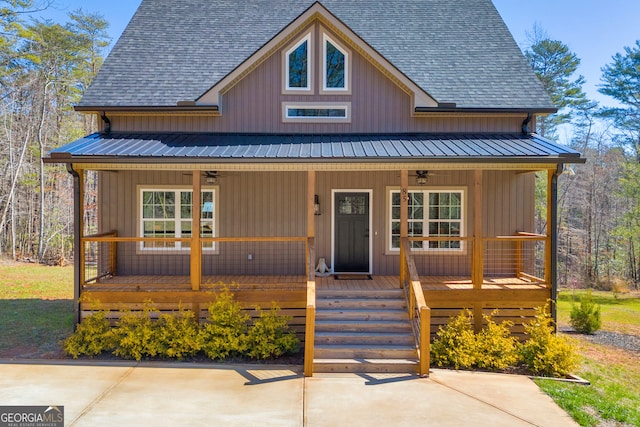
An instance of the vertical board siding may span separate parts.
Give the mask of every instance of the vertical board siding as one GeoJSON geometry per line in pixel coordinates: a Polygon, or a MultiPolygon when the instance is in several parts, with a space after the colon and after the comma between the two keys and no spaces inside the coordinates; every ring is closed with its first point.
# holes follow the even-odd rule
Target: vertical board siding
{"type": "MultiPolygon", "coordinates": [[[[306,172],[230,172],[222,174],[218,188],[219,216],[218,237],[297,237],[306,235],[306,172]]],[[[372,190],[372,270],[375,275],[396,275],[399,270],[399,255],[387,253],[388,214],[387,187],[399,187],[399,171],[378,172],[317,172],[316,189],[321,206],[321,215],[315,217],[316,235],[316,261],[322,257],[331,264],[331,243],[332,189],[355,190],[372,190]]],[[[521,174],[511,171],[484,171],[483,176],[483,236],[511,235],[518,231],[534,231],[534,174],[521,174]]],[[[119,236],[138,236],[139,211],[137,189],[138,185],[190,185],[192,177],[188,173],[168,171],[120,171],[100,173],[99,186],[100,232],[116,230],[119,236]]],[[[203,274],[304,274],[304,245],[300,243],[219,243],[219,254],[203,251],[203,274]],[[248,254],[254,257],[248,261],[248,254]]],[[[141,254],[136,252],[133,244],[119,244],[118,266],[122,274],[188,274],[189,254],[141,254]]],[[[465,234],[473,236],[473,171],[442,170],[429,177],[428,187],[467,187],[465,234]]],[[[429,271],[433,274],[468,275],[470,270],[470,251],[463,255],[452,255],[428,253],[416,255],[416,263],[422,271],[429,271]]],[[[410,176],[410,186],[415,188],[415,178],[410,176]]]]}
{"type": "MultiPolygon", "coordinates": [[[[332,94],[326,95],[318,94],[321,87],[321,32],[316,24],[314,44],[316,51],[313,63],[313,95],[282,95],[282,51],[288,49],[289,44],[273,54],[222,95],[221,117],[175,115],[171,116],[119,115],[113,112],[110,116],[113,131],[159,132],[231,132],[270,133],[347,133],[434,132],[519,132],[523,117],[503,116],[470,117],[465,115],[451,116],[412,117],[412,98],[364,57],[352,49],[351,95],[332,94]],[[312,102],[352,102],[352,123],[282,123],[282,105],[283,101],[312,102]]],[[[330,34],[332,38],[349,45],[335,35],[330,34]]]]}
{"type": "MultiPolygon", "coordinates": [[[[306,173],[300,172],[276,173],[223,173],[217,188],[219,207],[218,237],[297,237],[306,235],[306,224],[303,220],[306,216],[306,173]]],[[[115,230],[119,236],[138,236],[139,211],[137,186],[191,185],[191,174],[171,171],[119,171],[100,173],[99,183],[100,223],[101,232],[115,230]]],[[[229,274],[233,273],[254,274],[304,274],[304,243],[220,243],[220,255],[215,255],[203,250],[203,274],[229,274]],[[249,252],[253,255],[253,263],[247,263],[249,252]],[[291,271],[291,264],[300,265],[291,271]],[[269,255],[274,260],[264,260],[269,255]]],[[[189,254],[185,253],[140,252],[134,243],[118,243],[118,274],[150,274],[187,275],[189,271],[189,254]]]]}

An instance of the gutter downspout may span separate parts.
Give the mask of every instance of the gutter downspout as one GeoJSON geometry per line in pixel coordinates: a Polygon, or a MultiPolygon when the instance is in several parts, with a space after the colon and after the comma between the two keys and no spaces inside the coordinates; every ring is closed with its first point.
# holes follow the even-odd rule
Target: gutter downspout
{"type": "Polygon", "coordinates": [[[533,113],[527,113],[527,116],[523,122],[521,126],[521,131],[523,135],[528,135],[531,133],[529,127],[529,125],[533,117],[533,113]]]}
{"type": "Polygon", "coordinates": [[[111,131],[111,123],[110,119],[106,116],[106,112],[102,111],[100,115],[100,116],[103,121],[105,125],[104,131],[102,133],[109,135],[111,131]]]}
{"type": "Polygon", "coordinates": [[[551,189],[551,223],[549,223],[551,240],[551,269],[550,273],[551,289],[551,315],[554,322],[554,329],[557,334],[557,292],[558,294],[557,283],[558,235],[558,178],[562,173],[564,168],[564,164],[560,163],[552,176],[551,189]]]}
{"type": "Polygon", "coordinates": [[[80,185],[82,185],[78,172],[73,169],[73,165],[67,162],[66,167],[68,172],[73,176],[74,199],[74,247],[73,251],[74,257],[74,331],[76,330],[77,326],[80,322],[80,306],[79,302],[80,294],[80,284],[81,280],[80,271],[80,255],[81,245],[80,238],[81,234],[80,225],[81,204],[80,195],[81,197],[80,185]]]}

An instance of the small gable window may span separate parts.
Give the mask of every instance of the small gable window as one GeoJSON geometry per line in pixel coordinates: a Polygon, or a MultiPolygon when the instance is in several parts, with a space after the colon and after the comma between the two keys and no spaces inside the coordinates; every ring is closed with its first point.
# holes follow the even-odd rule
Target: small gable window
{"type": "Polygon", "coordinates": [[[293,103],[283,102],[283,117],[285,122],[350,122],[350,114],[351,102],[321,102],[309,103],[301,102],[293,103]]]}
{"type": "Polygon", "coordinates": [[[308,33],[304,38],[297,43],[289,50],[286,53],[285,67],[286,71],[286,89],[294,91],[307,91],[311,90],[311,77],[310,73],[311,59],[311,37],[308,33]]]}
{"type": "Polygon", "coordinates": [[[338,43],[331,39],[328,35],[324,34],[323,37],[323,91],[348,91],[349,56],[347,50],[341,47],[338,43]]]}

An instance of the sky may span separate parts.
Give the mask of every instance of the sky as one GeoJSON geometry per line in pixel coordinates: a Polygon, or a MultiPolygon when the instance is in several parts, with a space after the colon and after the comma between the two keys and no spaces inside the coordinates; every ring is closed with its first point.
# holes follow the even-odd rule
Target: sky
{"type": "MultiPolygon", "coordinates": [[[[614,105],[615,101],[597,92],[597,86],[600,82],[601,68],[611,62],[612,55],[624,52],[624,47],[634,46],[636,40],[640,40],[640,0],[538,0],[534,1],[516,0],[493,0],[494,5],[506,23],[517,43],[522,47],[528,45],[528,34],[532,33],[535,24],[551,38],[563,42],[582,60],[578,73],[586,78],[585,91],[590,98],[599,102],[603,105],[614,105]]],[[[109,32],[115,42],[120,35],[135,12],[141,0],[54,0],[54,6],[37,15],[63,24],[68,21],[67,14],[79,8],[87,12],[101,14],[110,24],[109,32]]]]}

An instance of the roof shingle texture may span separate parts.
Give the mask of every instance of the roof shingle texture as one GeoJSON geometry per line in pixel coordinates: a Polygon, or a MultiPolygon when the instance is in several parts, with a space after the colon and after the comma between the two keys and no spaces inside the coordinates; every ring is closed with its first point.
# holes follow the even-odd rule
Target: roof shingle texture
{"type": "MultiPolygon", "coordinates": [[[[553,108],[551,102],[490,0],[321,0],[321,4],[399,70],[439,102],[452,103],[464,108],[509,108],[526,109],[553,108]]],[[[150,107],[175,106],[177,102],[197,99],[280,32],[315,2],[311,0],[143,0],[137,11],[79,105],[84,107],[105,106],[150,107]]]]}

